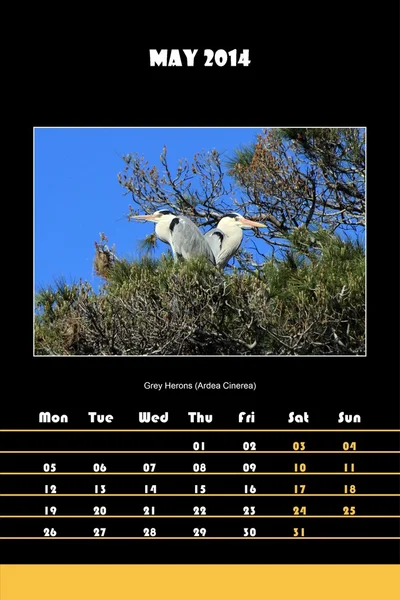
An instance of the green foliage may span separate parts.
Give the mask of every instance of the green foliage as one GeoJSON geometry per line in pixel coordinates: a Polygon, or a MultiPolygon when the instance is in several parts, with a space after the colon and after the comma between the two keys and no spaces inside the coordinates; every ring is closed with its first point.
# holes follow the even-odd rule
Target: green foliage
{"type": "Polygon", "coordinates": [[[266,263],[263,273],[263,278],[268,284],[270,295],[270,309],[280,316],[282,334],[279,341],[297,354],[307,347],[307,354],[359,354],[364,352],[365,302],[365,259],[363,247],[357,242],[349,241],[345,242],[323,230],[318,230],[312,234],[312,246],[310,247],[310,232],[304,229],[295,231],[292,236],[292,249],[289,257],[277,264],[272,261],[266,263]]]}
{"type": "Polygon", "coordinates": [[[138,241],[137,245],[138,251],[140,255],[148,255],[155,251],[155,249],[157,245],[157,238],[155,232],[153,232],[145,237],[145,238],[138,241]]]}
{"type": "Polygon", "coordinates": [[[66,355],[172,355],[364,354],[364,298],[365,258],[362,246],[354,242],[344,241],[322,229],[298,228],[291,233],[290,248],[284,260],[268,260],[256,274],[241,272],[223,274],[201,259],[176,263],[169,256],[156,261],[146,257],[139,261],[118,260],[111,265],[103,285],[97,294],[87,282],[69,285],[63,282],[39,292],[36,299],[35,354],[66,355]]]}
{"type": "Polygon", "coordinates": [[[248,167],[251,165],[256,147],[256,143],[251,143],[247,145],[243,145],[238,148],[234,150],[233,155],[226,160],[226,166],[228,167],[230,174],[234,174],[235,170],[238,166],[243,167],[248,167]]]}

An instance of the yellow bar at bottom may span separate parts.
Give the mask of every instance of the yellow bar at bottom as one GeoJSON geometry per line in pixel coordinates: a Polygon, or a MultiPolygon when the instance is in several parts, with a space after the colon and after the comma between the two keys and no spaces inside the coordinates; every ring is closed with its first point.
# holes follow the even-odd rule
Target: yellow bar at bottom
{"type": "Polygon", "coordinates": [[[162,600],[240,600],[375,600],[379,598],[386,600],[397,600],[400,596],[400,565],[395,565],[0,565],[0,600],[149,600],[153,599],[162,600]]]}

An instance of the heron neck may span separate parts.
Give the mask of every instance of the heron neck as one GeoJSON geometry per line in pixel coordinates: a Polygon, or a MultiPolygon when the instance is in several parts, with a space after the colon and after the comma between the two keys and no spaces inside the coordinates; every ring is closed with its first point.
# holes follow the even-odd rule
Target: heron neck
{"type": "Polygon", "coordinates": [[[239,244],[243,237],[243,232],[241,228],[235,225],[227,225],[223,223],[222,224],[218,224],[218,228],[228,237],[233,241],[239,244]]]}
{"type": "Polygon", "coordinates": [[[170,234],[169,223],[162,222],[158,222],[156,225],[155,230],[157,237],[163,242],[169,244],[170,240],[170,234]]]}

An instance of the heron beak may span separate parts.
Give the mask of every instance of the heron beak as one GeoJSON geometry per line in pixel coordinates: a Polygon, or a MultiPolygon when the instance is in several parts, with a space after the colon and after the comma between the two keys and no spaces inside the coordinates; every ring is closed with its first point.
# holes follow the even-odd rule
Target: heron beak
{"type": "Polygon", "coordinates": [[[252,221],[243,217],[241,219],[240,217],[240,222],[243,226],[254,228],[252,227],[265,228],[268,227],[262,223],[258,222],[252,221]]]}
{"type": "Polygon", "coordinates": [[[154,215],[151,214],[149,215],[142,215],[132,216],[129,218],[133,219],[138,220],[152,221],[156,221],[156,217],[155,219],[154,215]]]}

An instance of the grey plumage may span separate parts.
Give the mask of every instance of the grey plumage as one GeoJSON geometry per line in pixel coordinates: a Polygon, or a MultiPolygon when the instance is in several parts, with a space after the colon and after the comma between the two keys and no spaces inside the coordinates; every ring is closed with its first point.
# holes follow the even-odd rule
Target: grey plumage
{"type": "Polygon", "coordinates": [[[235,254],[241,243],[243,235],[241,230],[233,231],[234,235],[229,236],[217,227],[209,231],[204,235],[211,248],[215,258],[215,264],[221,268],[224,268],[229,261],[231,257],[235,254]]]}
{"type": "Polygon", "coordinates": [[[205,256],[215,266],[215,258],[211,248],[200,231],[191,220],[183,216],[177,216],[171,220],[169,226],[170,232],[170,244],[173,251],[177,258],[190,259],[188,258],[205,256]]]}
{"type": "Polygon", "coordinates": [[[155,232],[158,238],[165,243],[170,245],[175,260],[182,259],[186,260],[191,258],[204,256],[211,264],[215,265],[215,258],[213,252],[205,238],[195,224],[189,219],[181,215],[176,215],[168,210],[161,210],[149,215],[141,215],[132,217],[139,220],[151,221],[156,223],[155,232]]]}

